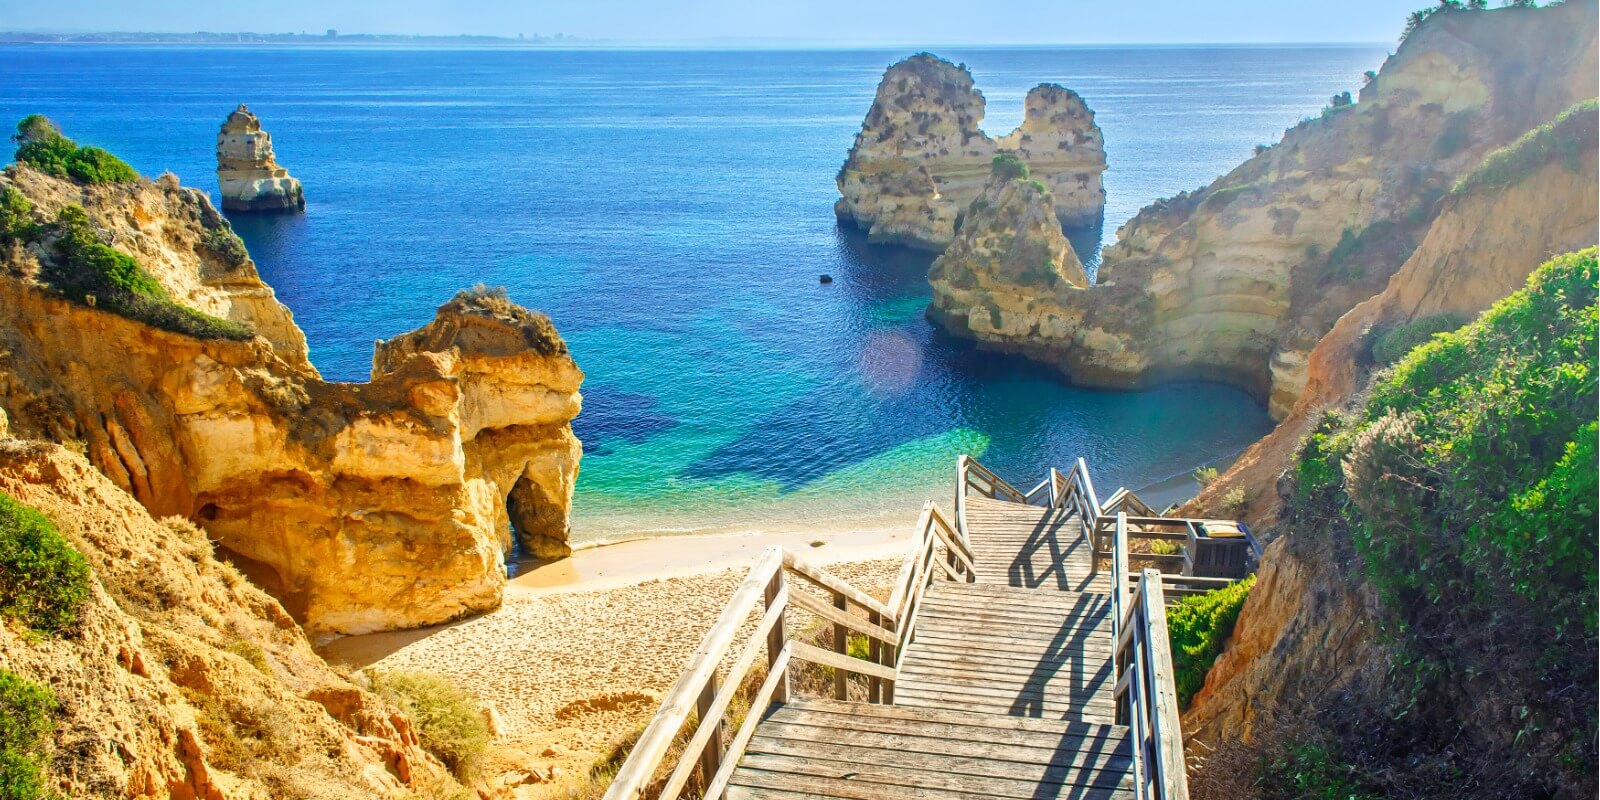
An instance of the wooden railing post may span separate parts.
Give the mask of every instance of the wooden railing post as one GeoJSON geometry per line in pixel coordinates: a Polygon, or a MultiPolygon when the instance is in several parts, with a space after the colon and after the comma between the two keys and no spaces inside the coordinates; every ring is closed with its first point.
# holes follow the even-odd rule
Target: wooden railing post
{"type": "MultiPolygon", "coordinates": [[[[724,721],[718,716],[711,734],[699,756],[699,761],[703,783],[708,783],[720,768],[723,751],[723,737],[724,721]]],[[[703,724],[710,716],[712,706],[720,688],[717,676],[713,672],[707,681],[696,703],[696,709],[703,724]]]]}
{"type": "MultiPolygon", "coordinates": [[[[769,673],[777,668],[786,639],[784,621],[780,616],[766,636],[767,661],[769,673]]],[[[785,572],[780,568],[772,577],[765,588],[764,597],[766,608],[770,609],[784,588],[785,572]]],[[[784,675],[778,682],[772,696],[772,701],[779,704],[787,703],[789,698],[788,676],[784,675]]]]}
{"type": "MultiPolygon", "coordinates": [[[[844,670],[834,669],[834,687],[835,699],[843,701],[848,699],[848,675],[844,670]]],[[[843,625],[835,624],[833,629],[835,644],[835,652],[842,655],[848,655],[848,629],[843,625]]],[[[839,610],[848,612],[848,603],[843,594],[835,594],[833,606],[839,610]]]]}
{"type": "MultiPolygon", "coordinates": [[[[882,679],[874,676],[869,678],[869,703],[881,703],[882,679]]],[[[881,652],[882,648],[881,642],[876,637],[869,637],[869,659],[872,663],[881,664],[882,660],[881,652]]],[[[881,615],[875,611],[869,611],[869,622],[875,625],[882,625],[881,615]]]]}

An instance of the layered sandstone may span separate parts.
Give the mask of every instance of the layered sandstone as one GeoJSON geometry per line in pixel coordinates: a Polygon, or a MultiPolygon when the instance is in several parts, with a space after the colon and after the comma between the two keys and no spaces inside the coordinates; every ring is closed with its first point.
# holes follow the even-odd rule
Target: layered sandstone
{"type": "MultiPolygon", "coordinates": [[[[0,403],[21,435],[68,443],[155,514],[193,518],[315,633],[357,633],[432,624],[499,605],[513,523],[530,551],[548,556],[566,553],[566,516],[581,450],[568,424],[579,410],[581,373],[546,318],[520,309],[495,292],[465,293],[441,308],[434,323],[380,347],[370,384],[325,383],[304,364],[304,350],[282,351],[266,336],[244,341],[193,338],[64,298],[37,281],[45,248],[11,248],[0,286],[0,341],[7,355],[0,377],[0,403]]],[[[189,305],[190,285],[205,286],[203,260],[173,257],[162,269],[147,255],[202,236],[202,223],[137,201],[180,191],[173,185],[76,193],[92,219],[123,221],[101,235],[145,264],[174,298],[189,305]]],[[[62,182],[14,166],[2,180],[33,200],[41,220],[71,191],[62,182]]]]}
{"type": "Polygon", "coordinates": [[[1360,668],[1382,668],[1383,649],[1371,639],[1371,600],[1350,576],[1360,570],[1351,553],[1341,553],[1329,542],[1306,541],[1281,519],[1282,497],[1274,484],[1292,464],[1297,447],[1325,409],[1341,408],[1356,399],[1378,369],[1369,352],[1375,333],[1433,314],[1451,312],[1470,319],[1524,285],[1531,272],[1554,255],[1591,246],[1600,239],[1595,112],[1587,112],[1585,138],[1573,143],[1571,158],[1557,152],[1506,182],[1451,193],[1417,250],[1391,278],[1384,291],[1344,314],[1307,357],[1307,385],[1288,416],[1185,509],[1185,514],[1214,510],[1222,496],[1237,487],[1246,489],[1250,517],[1262,531],[1277,538],[1266,552],[1259,581],[1242,611],[1234,635],[1184,716],[1185,733],[1213,743],[1250,736],[1256,720],[1348,682],[1360,668]]]}
{"type": "Polygon", "coordinates": [[[259,119],[242,103],[227,118],[219,131],[217,143],[217,174],[223,209],[229,211],[260,212],[301,212],[305,206],[302,184],[276,162],[270,135],[262,129],[259,119]]]}
{"type": "Polygon", "coordinates": [[[1469,319],[1524,285],[1529,274],[1552,256],[1590,246],[1599,240],[1595,140],[1593,134],[1571,163],[1563,157],[1551,157],[1508,184],[1451,194],[1417,250],[1389,281],[1384,290],[1343,315],[1307,356],[1305,389],[1276,429],[1239,456],[1229,471],[1208,486],[1189,508],[1215,510],[1219,498],[1235,488],[1245,488],[1251,518],[1261,524],[1274,519],[1279,499],[1272,486],[1323,409],[1340,407],[1351,400],[1376,368],[1369,353],[1373,334],[1432,315],[1448,312],[1469,319]]]}
{"type": "Polygon", "coordinates": [[[1077,319],[1061,316],[1072,304],[1064,298],[1084,291],[1089,283],[1082,264],[1062,232],[1054,210],[1052,194],[1039,183],[1019,175],[1020,163],[1001,159],[995,163],[989,183],[972,204],[954,241],[934,262],[928,274],[934,296],[928,312],[950,330],[981,342],[1016,347],[1036,346],[1073,327],[1077,319]]]}
{"type": "Polygon", "coordinates": [[[46,515],[92,570],[91,592],[72,631],[60,637],[31,637],[13,626],[0,626],[0,665],[51,689],[60,702],[53,738],[55,757],[46,779],[62,796],[111,800],[157,798],[406,798],[461,788],[438,761],[422,749],[410,719],[326,665],[281,606],[215,557],[205,534],[181,518],[159,521],[81,457],[57,445],[0,438],[0,491],[46,515]]]}
{"type": "Polygon", "coordinates": [[[1345,311],[1380,291],[1428,229],[1445,191],[1488,152],[1596,92],[1596,12],[1592,3],[1539,8],[1436,12],[1412,33],[1353,104],[1340,105],[1287,131],[1283,139],[1208,186],[1147,207],[1119,230],[1117,243],[1106,251],[1093,288],[1077,295],[1060,317],[1082,321],[1014,348],[1056,365],[1080,384],[1129,388],[1187,376],[1226,381],[1256,392],[1280,417],[1293,407],[1306,379],[1309,350],[1345,311]]]}
{"type": "Polygon", "coordinates": [[[992,158],[1001,151],[1017,155],[1056,196],[1055,210],[1063,225],[1095,225],[1103,214],[1105,196],[1101,178],[1106,166],[1102,134],[1086,104],[1075,92],[1053,84],[1042,84],[1028,93],[1023,125],[998,141],[980,130],[986,103],[967,68],[921,52],[888,68],[848,157],[836,178],[841,197],[835,208],[839,218],[867,230],[870,241],[896,243],[940,252],[954,239],[958,219],[984,188],[992,158]]]}

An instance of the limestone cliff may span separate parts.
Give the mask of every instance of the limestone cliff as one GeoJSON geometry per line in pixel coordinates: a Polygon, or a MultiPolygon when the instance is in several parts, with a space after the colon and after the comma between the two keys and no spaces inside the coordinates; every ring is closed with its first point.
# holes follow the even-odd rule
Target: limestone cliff
{"type": "Polygon", "coordinates": [[[835,208],[838,216],[867,230],[871,241],[899,243],[939,252],[954,239],[957,220],[985,186],[992,158],[1001,151],[1020,157],[1055,196],[1055,211],[1064,225],[1096,224],[1103,214],[1105,196],[1101,178],[1106,166],[1102,134],[1086,104],[1075,92],[1053,84],[1041,84],[1027,94],[1024,124],[1008,135],[994,140],[980,129],[986,103],[967,68],[921,52],[887,69],[863,125],[836,180],[841,196],[835,208]]]}
{"type": "Polygon", "coordinates": [[[1212,744],[1250,737],[1258,719],[1296,708],[1355,679],[1362,671],[1382,673],[1390,655],[1371,635],[1377,617],[1369,591],[1352,577],[1359,568],[1352,553],[1321,537],[1306,538],[1282,517],[1284,498],[1276,485],[1323,411],[1355,402],[1378,368],[1370,353],[1375,335],[1429,315],[1450,311],[1470,319],[1523,285],[1531,273],[1553,255],[1593,245],[1600,237],[1596,150],[1600,125],[1593,103],[1574,109],[1485,161],[1451,192],[1418,249],[1390,279],[1384,291],[1344,314],[1309,354],[1306,388],[1289,415],[1184,510],[1191,513],[1215,509],[1220,497],[1237,487],[1246,490],[1252,522],[1276,541],[1267,549],[1258,583],[1242,611],[1232,639],[1183,717],[1186,734],[1212,744]],[[1491,169],[1501,173],[1495,181],[1474,180],[1491,169]],[[1537,142],[1541,136],[1560,141],[1555,145],[1537,142]]]}
{"type": "MultiPolygon", "coordinates": [[[[549,555],[565,553],[566,515],[581,450],[568,425],[579,409],[581,374],[546,318],[516,307],[495,292],[466,293],[442,307],[434,323],[380,348],[372,383],[324,383],[304,363],[304,349],[282,350],[267,337],[239,340],[186,335],[64,297],[39,280],[56,256],[39,243],[5,248],[5,273],[0,279],[1,405],[22,435],[68,443],[155,514],[193,518],[314,632],[356,633],[431,624],[497,606],[505,580],[503,561],[513,521],[532,552],[549,555]]],[[[145,201],[153,197],[195,198],[171,181],[121,190],[81,190],[14,166],[0,182],[33,201],[40,226],[54,203],[77,192],[92,219],[119,221],[98,233],[148,268],[173,299],[186,304],[205,282],[206,259],[190,256],[162,258],[175,242],[200,241],[203,221],[145,201]]],[[[299,334],[277,304],[285,328],[299,334]]]]}
{"type": "Polygon", "coordinates": [[[260,212],[292,212],[304,210],[305,204],[302,184],[276,162],[270,134],[262,130],[259,119],[242,104],[227,117],[219,132],[217,143],[217,173],[223,209],[229,211],[260,212]]]}
{"type": "Polygon", "coordinates": [[[1272,486],[1322,409],[1345,405],[1369,379],[1375,366],[1369,353],[1374,333],[1446,311],[1469,319],[1521,286],[1535,268],[1552,256],[1594,244],[1600,237],[1597,201],[1595,111],[1591,108],[1569,115],[1565,135],[1576,137],[1570,144],[1570,156],[1555,151],[1502,185],[1474,187],[1450,193],[1419,247],[1390,280],[1382,292],[1352,308],[1315,346],[1306,360],[1306,389],[1274,431],[1245,451],[1225,474],[1208,486],[1188,507],[1192,510],[1216,510],[1220,498],[1235,488],[1245,489],[1251,519],[1261,525],[1275,519],[1279,501],[1272,486]]]}
{"type": "Polygon", "coordinates": [[[1286,132],[1283,139],[1203,189],[1149,206],[1119,230],[1117,243],[1105,251],[1095,287],[1078,295],[1061,317],[1082,319],[1073,329],[1016,348],[1056,365],[1078,383],[1128,388],[1185,376],[1226,380],[1258,394],[1280,418],[1294,405],[1307,374],[1304,363],[1312,346],[1346,310],[1378,292],[1415,246],[1439,209],[1439,199],[1458,177],[1493,150],[1574,103],[1596,95],[1596,14],[1594,4],[1569,3],[1559,7],[1436,12],[1417,28],[1361,92],[1359,102],[1337,105],[1286,132]]]}
{"type": "Polygon", "coordinates": [[[1083,267],[1061,229],[1054,212],[1052,195],[1040,183],[1028,179],[1020,162],[1003,156],[996,159],[988,185],[972,203],[953,242],[933,264],[928,275],[934,294],[928,313],[956,333],[984,342],[1019,347],[1034,347],[1073,326],[1075,319],[1060,316],[1071,303],[1063,298],[1084,291],[1089,283],[1083,267]]]}
{"type": "Polygon", "coordinates": [[[62,706],[56,719],[50,784],[66,797],[115,799],[404,798],[457,785],[442,765],[420,747],[410,719],[324,664],[280,605],[214,557],[204,534],[183,519],[158,520],[81,458],[56,445],[0,438],[0,491],[45,514],[87,561],[92,574],[91,592],[74,629],[61,637],[33,637],[11,625],[0,626],[0,666],[51,688],[62,706]]]}

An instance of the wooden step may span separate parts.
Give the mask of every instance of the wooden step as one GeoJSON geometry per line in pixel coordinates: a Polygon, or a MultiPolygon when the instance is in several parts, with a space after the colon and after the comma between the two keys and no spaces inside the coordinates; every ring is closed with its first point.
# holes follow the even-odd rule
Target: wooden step
{"type": "Polygon", "coordinates": [[[760,724],[726,792],[729,798],[818,798],[952,800],[956,798],[1131,798],[1132,765],[1126,727],[1105,724],[995,716],[895,706],[804,700],[778,707],[760,724]]]}

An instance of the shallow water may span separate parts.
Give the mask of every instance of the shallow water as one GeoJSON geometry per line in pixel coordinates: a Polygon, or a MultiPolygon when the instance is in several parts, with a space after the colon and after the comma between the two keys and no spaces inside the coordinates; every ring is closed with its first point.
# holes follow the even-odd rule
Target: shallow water
{"type": "MultiPolygon", "coordinates": [[[[309,336],[313,360],[330,380],[365,380],[373,340],[418,327],[451,293],[479,282],[506,286],[515,300],[550,313],[586,373],[585,410],[574,425],[586,448],[573,521],[576,541],[687,531],[828,527],[885,515],[913,516],[924,497],[948,500],[955,454],[968,451],[1019,483],[1083,455],[1103,488],[1150,485],[1242,448],[1270,428],[1263,410],[1242,393],[1216,385],[1184,384],[1141,393],[1081,390],[1019,360],[980,354],[935,332],[925,320],[927,255],[866,244],[861,233],[834,224],[834,178],[886,65],[906,53],[863,51],[768,52],[411,50],[57,46],[0,48],[0,121],[46,112],[77,139],[109,148],[149,175],[168,170],[215,195],[214,142],[220,121],[241,100],[262,116],[282,163],[306,184],[305,216],[233,219],[256,261],[309,336]]],[[[1106,227],[1072,234],[1083,260],[1096,263],[1095,244],[1147,202],[1208,182],[1378,65],[1384,53],[1376,47],[1167,48],[941,49],[971,66],[991,105],[985,129],[1001,135],[1020,122],[1023,94],[1038,81],[1059,81],[1084,95],[1105,131],[1110,163],[1106,227]]]]}

